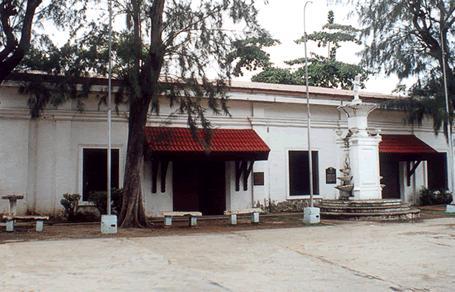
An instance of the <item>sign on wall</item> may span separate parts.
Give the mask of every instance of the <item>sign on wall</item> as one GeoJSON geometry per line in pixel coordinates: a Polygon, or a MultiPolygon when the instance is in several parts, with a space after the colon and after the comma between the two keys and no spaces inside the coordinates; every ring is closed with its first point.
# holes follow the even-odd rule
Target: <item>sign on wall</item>
{"type": "Polygon", "coordinates": [[[264,184],[264,172],[254,172],[253,177],[253,181],[255,186],[263,186],[264,184]]]}
{"type": "Polygon", "coordinates": [[[336,184],[336,169],[332,167],[328,167],[330,168],[327,168],[325,172],[326,172],[326,184],[336,184]]]}

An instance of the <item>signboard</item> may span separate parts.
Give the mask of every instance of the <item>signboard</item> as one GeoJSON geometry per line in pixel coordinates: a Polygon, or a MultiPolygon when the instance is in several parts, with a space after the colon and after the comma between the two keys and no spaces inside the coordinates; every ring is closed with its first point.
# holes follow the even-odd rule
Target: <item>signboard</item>
{"type": "Polygon", "coordinates": [[[330,167],[325,170],[326,174],[326,184],[336,184],[337,179],[336,178],[336,169],[332,167],[330,167]]]}
{"type": "Polygon", "coordinates": [[[264,172],[254,172],[253,175],[253,179],[254,185],[261,186],[265,185],[264,184],[264,172]]]}

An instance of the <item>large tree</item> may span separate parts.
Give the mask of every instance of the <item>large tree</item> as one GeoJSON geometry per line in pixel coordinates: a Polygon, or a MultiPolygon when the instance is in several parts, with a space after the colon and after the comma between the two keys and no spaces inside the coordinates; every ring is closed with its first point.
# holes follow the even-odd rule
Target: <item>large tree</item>
{"type": "MultiPolygon", "coordinates": [[[[353,85],[352,82],[357,75],[361,75],[362,86],[367,77],[367,72],[357,65],[339,61],[336,59],[337,49],[340,48],[342,43],[350,43],[361,44],[357,38],[358,30],[349,25],[335,24],[333,11],[329,11],[327,23],[323,26],[322,30],[312,33],[307,36],[308,40],[316,43],[320,47],[327,48],[327,56],[312,53],[308,60],[309,64],[308,66],[309,84],[313,86],[330,87],[335,88],[352,89],[353,85]]],[[[305,71],[304,67],[305,61],[304,57],[284,62],[291,67],[283,68],[279,68],[271,66],[267,67],[263,71],[252,77],[252,81],[259,82],[289,84],[301,85],[304,84],[305,71]]],[[[304,43],[304,35],[295,42],[299,44],[304,43]]]]}
{"type": "MultiPolygon", "coordinates": [[[[192,130],[199,126],[209,130],[211,122],[205,117],[208,108],[217,113],[228,113],[226,89],[232,76],[242,74],[242,68],[253,69],[269,65],[269,56],[262,50],[262,46],[272,45],[275,41],[260,26],[257,21],[257,11],[253,0],[202,0],[198,1],[180,0],[132,0],[130,1],[117,1],[115,7],[116,20],[125,17],[127,26],[114,32],[113,47],[114,55],[114,77],[121,81],[116,97],[117,102],[126,101],[129,105],[129,125],[122,208],[119,218],[121,227],[145,226],[146,221],[141,190],[141,172],[144,155],[145,129],[148,115],[151,111],[158,114],[160,97],[166,97],[179,114],[185,115],[192,130]]],[[[70,42],[61,48],[56,47],[45,38],[40,41],[30,55],[22,64],[22,68],[46,70],[50,74],[64,75],[63,82],[43,92],[42,84],[30,83],[24,90],[32,94],[29,103],[33,112],[38,113],[49,102],[56,104],[63,102],[67,97],[63,94],[52,95],[50,91],[56,91],[75,92],[73,78],[91,74],[106,76],[107,26],[93,22],[78,42],[70,42]]],[[[67,96],[80,99],[89,91],[84,92],[67,96]]]]}
{"type": "Polygon", "coordinates": [[[30,48],[34,24],[42,24],[48,21],[57,27],[72,27],[77,20],[81,18],[81,14],[86,8],[86,0],[69,1],[63,0],[58,1],[28,0],[21,1],[15,0],[0,0],[0,84],[4,81],[7,76],[18,66],[30,48]]]}
{"type": "Polygon", "coordinates": [[[442,67],[446,65],[448,89],[450,100],[450,109],[453,110],[455,98],[455,78],[454,71],[455,61],[454,57],[455,9],[455,0],[415,0],[405,1],[383,0],[357,1],[357,9],[362,31],[362,38],[368,44],[363,53],[363,63],[372,70],[379,71],[383,70],[387,74],[397,74],[399,78],[417,77],[417,81],[408,91],[410,98],[389,103],[390,106],[408,110],[408,122],[420,124],[425,117],[433,118],[435,132],[453,118],[446,119],[442,67]]]}

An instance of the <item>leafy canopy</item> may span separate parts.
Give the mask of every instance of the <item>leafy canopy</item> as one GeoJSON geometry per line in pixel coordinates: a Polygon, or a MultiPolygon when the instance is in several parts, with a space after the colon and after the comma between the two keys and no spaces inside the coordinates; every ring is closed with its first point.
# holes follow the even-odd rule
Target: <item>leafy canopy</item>
{"type": "Polygon", "coordinates": [[[407,122],[415,124],[421,124],[424,118],[432,118],[435,133],[454,119],[452,113],[449,118],[445,112],[445,102],[442,69],[445,63],[447,71],[447,79],[450,102],[450,110],[453,111],[455,95],[454,56],[455,12],[455,0],[416,0],[408,1],[379,0],[357,1],[357,12],[361,25],[361,37],[368,44],[362,53],[362,64],[377,72],[382,70],[387,74],[395,73],[400,78],[414,77],[418,80],[412,87],[405,91],[411,98],[387,103],[387,107],[402,109],[409,112],[407,122]],[[443,48],[447,54],[443,54],[443,48]]]}
{"type": "MultiPolygon", "coordinates": [[[[308,66],[309,84],[315,86],[352,89],[355,76],[360,75],[362,83],[367,79],[367,72],[359,66],[342,62],[336,60],[337,49],[340,48],[342,43],[349,42],[361,44],[357,37],[358,30],[349,25],[338,24],[334,22],[334,15],[333,11],[329,11],[328,16],[328,22],[324,25],[322,30],[317,32],[312,33],[307,36],[308,40],[316,42],[319,47],[327,48],[327,57],[315,54],[311,54],[308,66]]],[[[289,84],[300,85],[304,84],[305,70],[304,71],[305,58],[299,58],[284,62],[291,67],[285,68],[267,67],[261,72],[252,77],[252,81],[259,82],[289,84]]],[[[298,43],[303,43],[305,39],[304,35],[295,42],[298,43]]]]}
{"type": "Polygon", "coordinates": [[[18,65],[27,53],[31,45],[32,35],[36,35],[39,31],[44,29],[46,25],[52,25],[56,28],[61,29],[70,29],[70,31],[76,31],[87,9],[87,0],[68,1],[64,0],[59,1],[41,0],[26,0],[22,1],[12,0],[2,0],[0,3],[0,83],[2,83],[7,77],[18,65]]]}
{"type": "MultiPolygon", "coordinates": [[[[113,32],[113,78],[123,81],[115,97],[116,103],[128,103],[131,98],[146,97],[150,98],[152,111],[159,112],[158,95],[165,95],[178,114],[186,114],[191,124],[202,118],[204,124],[209,123],[204,114],[206,110],[202,103],[203,97],[209,97],[208,107],[217,113],[227,112],[225,90],[231,77],[242,75],[244,70],[253,70],[270,65],[270,56],[262,48],[278,43],[256,21],[257,12],[253,1],[164,1],[162,30],[158,41],[150,39],[154,29],[150,12],[155,1],[115,1],[115,24],[124,19],[126,24],[113,32]],[[149,71],[156,65],[160,66],[159,78],[162,82],[155,88],[146,88],[142,82],[151,76],[149,71]],[[151,58],[152,46],[159,46],[157,64],[153,64],[151,58]],[[140,38],[135,38],[136,24],[139,28],[140,38]]],[[[56,46],[48,36],[41,36],[34,39],[32,48],[18,68],[22,71],[36,70],[61,77],[58,83],[51,84],[27,83],[22,91],[32,94],[29,103],[33,117],[37,117],[47,104],[58,105],[69,99],[76,99],[82,111],[84,98],[88,95],[91,84],[90,80],[81,81],[80,77],[107,77],[108,33],[106,14],[93,21],[83,24],[78,34],[60,47],[56,46]],[[76,91],[76,80],[83,83],[86,90],[76,91]]],[[[99,95],[100,102],[105,102],[105,95],[99,95]]]]}

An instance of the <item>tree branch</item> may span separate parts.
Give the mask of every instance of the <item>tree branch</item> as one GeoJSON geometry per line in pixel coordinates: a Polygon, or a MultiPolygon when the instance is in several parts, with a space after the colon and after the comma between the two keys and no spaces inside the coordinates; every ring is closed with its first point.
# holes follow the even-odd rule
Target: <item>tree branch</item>
{"type": "Polygon", "coordinates": [[[182,33],[187,31],[191,29],[190,28],[202,22],[208,18],[215,15],[215,13],[219,13],[222,9],[222,7],[218,6],[217,8],[212,10],[211,12],[206,14],[205,16],[200,18],[196,21],[189,23],[189,24],[178,31],[174,33],[170,36],[164,41],[164,46],[167,47],[171,44],[176,37],[182,33]]]}
{"type": "Polygon", "coordinates": [[[17,14],[17,12],[10,0],[4,0],[0,5],[0,19],[6,38],[6,43],[4,49],[0,53],[0,62],[2,62],[14,49],[17,45],[17,40],[13,33],[13,29],[10,24],[9,19],[12,16],[17,14]]]}
{"type": "MultiPolygon", "coordinates": [[[[22,23],[21,36],[19,43],[16,42],[14,49],[7,54],[4,59],[0,59],[1,64],[0,73],[0,83],[9,75],[20,62],[23,58],[28,50],[30,46],[32,28],[33,20],[35,13],[37,7],[41,4],[42,0],[28,0],[23,21],[22,23]]],[[[11,13],[11,7],[6,7],[2,5],[2,8],[6,8],[6,12],[10,11],[7,15],[11,13]]],[[[6,20],[9,27],[9,15],[6,20]]],[[[5,15],[2,15],[2,24],[3,26],[4,17],[5,15]]],[[[4,1],[3,4],[11,2],[9,1],[4,1]]]]}

